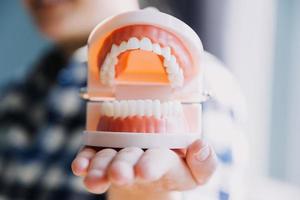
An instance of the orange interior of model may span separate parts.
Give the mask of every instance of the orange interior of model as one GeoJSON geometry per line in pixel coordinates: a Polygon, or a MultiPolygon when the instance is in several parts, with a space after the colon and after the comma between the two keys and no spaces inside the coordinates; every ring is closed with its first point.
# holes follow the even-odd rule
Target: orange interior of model
{"type": "Polygon", "coordinates": [[[149,83],[169,83],[168,79],[167,74],[163,66],[163,62],[161,57],[153,52],[140,50],[134,50],[125,52],[119,56],[119,61],[116,67],[116,81],[120,83],[140,82],[149,83]]]}
{"type": "MultiPolygon", "coordinates": [[[[163,66],[162,58],[158,55],[148,51],[138,50],[134,50],[125,52],[119,56],[119,60],[116,69],[116,80],[120,83],[132,83],[141,82],[155,84],[164,84],[164,85],[169,83],[167,75],[163,66]]],[[[98,39],[98,40],[89,45],[89,61],[88,80],[89,96],[97,96],[97,89],[101,83],[100,78],[99,63],[99,52],[103,45],[105,40],[111,33],[107,33],[107,35],[98,39]]],[[[106,96],[110,96],[112,94],[106,94],[106,96]]],[[[103,93],[100,94],[103,95],[103,93]]]]}

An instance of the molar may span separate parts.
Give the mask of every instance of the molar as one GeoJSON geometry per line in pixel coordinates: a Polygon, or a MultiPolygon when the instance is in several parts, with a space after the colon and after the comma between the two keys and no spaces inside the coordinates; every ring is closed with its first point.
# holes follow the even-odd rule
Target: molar
{"type": "Polygon", "coordinates": [[[122,41],[119,47],[119,54],[118,55],[126,51],[127,49],[127,45],[128,47],[127,42],[123,41],[123,43],[122,41]]]}
{"type": "Polygon", "coordinates": [[[118,56],[119,52],[119,47],[117,45],[113,44],[111,48],[111,49],[110,53],[113,58],[118,56]]]}
{"type": "Polygon", "coordinates": [[[171,56],[171,51],[170,47],[164,47],[162,50],[162,56],[167,60],[169,60],[171,56]]]}

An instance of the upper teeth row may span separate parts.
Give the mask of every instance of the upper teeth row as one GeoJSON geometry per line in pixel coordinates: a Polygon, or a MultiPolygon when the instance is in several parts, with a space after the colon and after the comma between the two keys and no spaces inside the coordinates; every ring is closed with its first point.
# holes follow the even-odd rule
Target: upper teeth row
{"type": "Polygon", "coordinates": [[[182,68],[179,65],[174,55],[172,55],[170,47],[162,47],[157,43],[152,43],[149,38],[145,37],[140,40],[135,37],[131,37],[128,42],[124,41],[118,46],[114,44],[112,45],[111,50],[106,56],[101,68],[100,77],[102,83],[106,85],[113,85],[115,77],[115,66],[118,62],[118,56],[122,53],[128,50],[132,50],[139,49],[147,51],[151,51],[164,58],[163,64],[166,69],[170,83],[172,87],[179,87],[183,85],[184,79],[182,68]]]}
{"type": "Polygon", "coordinates": [[[124,118],[130,116],[154,116],[157,118],[172,116],[177,116],[181,114],[182,114],[183,110],[182,111],[182,106],[178,101],[174,101],[164,102],[162,103],[158,100],[123,100],[121,101],[105,102],[101,104],[101,111],[102,115],[109,116],[117,118],[118,117],[122,117],[124,118]]]}

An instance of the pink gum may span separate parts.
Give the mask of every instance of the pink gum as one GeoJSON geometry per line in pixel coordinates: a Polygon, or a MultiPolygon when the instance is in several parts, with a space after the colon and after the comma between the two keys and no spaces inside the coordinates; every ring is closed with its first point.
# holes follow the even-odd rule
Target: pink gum
{"type": "Polygon", "coordinates": [[[119,117],[117,118],[105,116],[101,116],[99,122],[98,121],[97,131],[121,132],[127,132],[150,133],[163,133],[170,132],[174,133],[179,132],[188,132],[186,124],[184,120],[166,119],[159,119],[152,116],[153,117],[149,117],[143,116],[144,117],[136,116],[121,118],[119,117]]]}
{"type": "Polygon", "coordinates": [[[192,66],[191,59],[190,55],[185,47],[179,39],[171,33],[167,31],[160,28],[149,25],[132,25],[115,30],[110,36],[106,38],[104,43],[99,53],[98,60],[99,60],[100,68],[106,56],[109,52],[111,48],[112,44],[120,45],[122,41],[128,41],[131,37],[135,37],[141,39],[144,37],[148,37],[152,42],[157,43],[164,47],[167,46],[171,47],[172,54],[176,56],[179,64],[182,68],[185,76],[188,78],[193,75],[194,71],[191,66],[192,66]]]}

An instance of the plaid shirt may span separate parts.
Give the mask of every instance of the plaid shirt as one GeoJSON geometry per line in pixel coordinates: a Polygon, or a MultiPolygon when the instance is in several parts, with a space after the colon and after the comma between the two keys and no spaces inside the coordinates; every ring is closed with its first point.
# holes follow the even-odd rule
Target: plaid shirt
{"type": "MultiPolygon", "coordinates": [[[[0,98],[0,200],[39,199],[47,200],[58,199],[86,200],[91,199],[105,199],[104,195],[93,195],[86,192],[82,184],[82,179],[73,175],[70,168],[71,163],[81,145],[81,136],[85,123],[85,102],[79,98],[79,88],[86,85],[86,67],[82,64],[64,59],[59,51],[52,51],[39,62],[23,82],[13,83],[5,87],[0,98]]],[[[219,137],[228,138],[224,132],[218,133],[214,125],[220,123],[226,126],[227,121],[236,125],[238,111],[233,108],[234,102],[226,102],[220,105],[219,100],[226,100],[226,98],[217,95],[215,99],[204,105],[204,131],[207,139],[216,146],[221,166],[232,166],[234,162],[232,150],[232,140],[222,141],[219,137]]],[[[214,189],[205,194],[211,199],[227,200],[231,194],[227,178],[223,180],[211,181],[214,189]]],[[[215,90],[213,84],[208,84],[209,89],[215,90]]],[[[217,66],[216,70],[223,73],[224,69],[220,70],[217,66]]],[[[208,83],[215,80],[207,80],[208,83]]]]}

